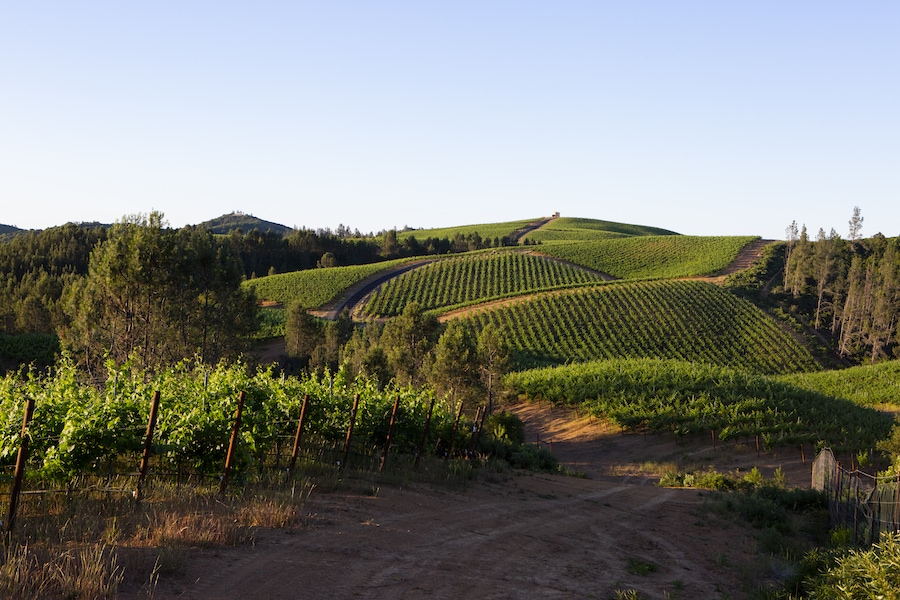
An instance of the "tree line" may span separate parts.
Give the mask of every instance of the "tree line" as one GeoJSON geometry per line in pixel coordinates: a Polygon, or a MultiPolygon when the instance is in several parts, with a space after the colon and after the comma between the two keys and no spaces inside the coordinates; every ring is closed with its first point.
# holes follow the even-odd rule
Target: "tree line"
{"type": "Polygon", "coordinates": [[[821,228],[812,240],[804,224],[799,229],[795,221],[786,229],[787,237],[784,266],[784,291],[796,307],[794,311],[810,326],[830,339],[837,354],[844,359],[873,361],[900,356],[898,329],[900,318],[900,238],[887,238],[880,233],[864,240],[860,235],[863,219],[857,206],[851,219],[848,238],[844,239],[833,229],[827,234],[821,228]]]}
{"type": "MultiPolygon", "coordinates": [[[[108,226],[96,224],[70,224],[64,226],[6,236],[0,242],[0,334],[54,333],[69,326],[71,317],[63,307],[64,290],[89,274],[89,265],[95,248],[105,243],[119,224],[108,226]]],[[[322,267],[364,264],[402,257],[463,252],[491,247],[515,245],[516,241],[508,237],[482,238],[477,232],[442,238],[427,237],[419,240],[413,234],[399,239],[396,229],[352,238],[348,228],[341,226],[336,232],[326,229],[298,229],[286,236],[271,232],[261,233],[257,228],[246,232],[237,229],[224,236],[209,234],[208,244],[236,259],[240,276],[247,279],[272,274],[322,267]]],[[[194,227],[185,227],[183,237],[198,236],[202,233],[194,227]]],[[[152,225],[168,230],[160,215],[152,225]]],[[[123,219],[134,221],[149,218],[137,216],[123,219]]],[[[173,229],[166,234],[176,235],[173,229]]]]}
{"type": "Polygon", "coordinates": [[[370,322],[361,327],[355,327],[346,311],[334,321],[324,321],[311,316],[298,304],[288,308],[285,339],[287,353],[293,359],[289,368],[314,373],[344,371],[374,379],[383,387],[392,382],[402,385],[431,386],[441,396],[464,402],[494,396],[502,376],[510,366],[510,350],[499,330],[490,325],[477,332],[458,319],[442,325],[435,317],[424,312],[417,302],[410,302],[401,314],[382,323],[370,322]]]}

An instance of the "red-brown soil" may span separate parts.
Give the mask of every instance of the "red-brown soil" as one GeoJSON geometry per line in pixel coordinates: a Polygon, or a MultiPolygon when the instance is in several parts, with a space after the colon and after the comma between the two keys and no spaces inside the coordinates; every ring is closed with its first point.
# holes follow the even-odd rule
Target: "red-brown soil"
{"type": "Polygon", "coordinates": [[[510,407],[525,420],[529,441],[550,445],[564,466],[586,474],[586,478],[525,472],[483,473],[477,481],[462,485],[369,485],[369,493],[314,492],[302,507],[306,516],[302,528],[258,531],[253,546],[183,552],[185,558],[177,573],[162,576],[153,596],[158,599],[385,598],[614,598],[617,591],[636,589],[642,598],[744,598],[749,586],[777,577],[769,568],[761,568],[753,531],[704,509],[708,491],[657,488],[653,474],[665,462],[701,468],[712,465],[723,471],[748,470],[756,463],[767,476],[780,466],[791,484],[809,486],[809,460],[803,465],[799,450],[774,456],[749,448],[712,446],[712,440],[679,445],[671,438],[617,433],[566,409],[524,404],[510,407]],[[655,570],[642,575],[640,567],[649,565],[655,570]]]}

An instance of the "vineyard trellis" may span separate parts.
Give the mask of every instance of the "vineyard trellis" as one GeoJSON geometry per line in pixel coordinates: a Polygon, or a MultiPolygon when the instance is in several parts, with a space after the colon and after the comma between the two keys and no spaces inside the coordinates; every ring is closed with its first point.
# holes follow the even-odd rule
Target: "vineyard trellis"
{"type": "Polygon", "coordinates": [[[869,545],[877,541],[883,532],[900,532],[900,475],[886,476],[879,477],[867,474],[857,469],[849,470],[845,468],[836,460],[832,451],[826,447],[819,453],[814,462],[812,473],[812,487],[827,494],[832,527],[844,527],[853,532],[854,542],[858,544],[869,545]]]}
{"type": "Polygon", "coordinates": [[[540,295],[511,305],[494,307],[473,314],[467,319],[476,330],[490,323],[502,331],[515,355],[516,368],[561,364],[577,357],[581,360],[652,357],[684,360],[740,367],[755,373],[774,374],[819,370],[818,365],[808,351],[774,321],[751,303],[708,283],[697,281],[655,281],[651,282],[619,283],[579,288],[550,295],[540,295]]]}
{"type": "Polygon", "coordinates": [[[162,396],[140,377],[126,378],[127,368],[112,374],[103,391],[90,384],[71,385],[64,368],[60,374],[13,387],[10,376],[2,380],[0,404],[7,415],[0,434],[2,496],[10,499],[6,528],[13,527],[20,490],[26,498],[42,494],[122,494],[140,501],[144,480],[148,475],[157,480],[201,484],[217,482],[223,495],[230,477],[290,481],[299,458],[305,473],[382,472],[390,451],[397,468],[417,467],[421,456],[466,457],[468,423],[461,423],[462,410],[434,400],[430,391],[399,388],[381,391],[364,381],[307,380],[277,379],[269,371],[246,376],[238,366],[204,373],[200,369],[162,377],[156,382],[164,390],[162,396]],[[10,470],[15,456],[15,476],[10,470]],[[19,422],[13,433],[13,419],[19,422]]]}
{"type": "Polygon", "coordinates": [[[439,260],[409,271],[385,283],[372,297],[364,310],[369,316],[386,317],[399,315],[410,302],[416,302],[425,310],[441,310],[518,295],[601,283],[604,278],[583,268],[562,263],[556,259],[519,251],[494,251],[439,260]]]}

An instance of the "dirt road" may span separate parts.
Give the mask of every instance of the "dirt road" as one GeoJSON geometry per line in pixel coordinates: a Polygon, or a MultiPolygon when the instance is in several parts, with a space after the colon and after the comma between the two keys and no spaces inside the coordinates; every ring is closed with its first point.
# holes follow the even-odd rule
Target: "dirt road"
{"type": "MultiPolygon", "coordinates": [[[[573,420],[566,411],[527,405],[518,408],[527,424],[529,438],[550,440],[563,463],[589,474],[590,478],[514,472],[484,474],[479,481],[456,487],[422,485],[374,487],[369,494],[314,493],[302,508],[306,515],[304,528],[289,530],[260,530],[252,547],[190,551],[180,574],[160,579],[155,599],[394,598],[615,598],[617,591],[637,590],[643,598],[744,598],[748,582],[759,583],[774,574],[750,570],[756,546],[751,532],[701,508],[709,493],[695,490],[657,488],[646,475],[632,476],[629,470],[643,462],[688,453],[707,454],[703,448],[678,448],[669,440],[612,434],[586,419],[573,420]]],[[[746,453],[709,456],[725,463],[747,459],[746,453]]],[[[800,481],[805,477],[798,458],[787,470],[800,481]]],[[[785,460],[763,456],[768,469],[785,460]]]]}

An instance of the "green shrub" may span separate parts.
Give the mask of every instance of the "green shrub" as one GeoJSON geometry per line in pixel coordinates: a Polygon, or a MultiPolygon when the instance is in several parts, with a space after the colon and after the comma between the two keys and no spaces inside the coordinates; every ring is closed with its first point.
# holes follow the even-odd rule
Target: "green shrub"
{"type": "Polygon", "coordinates": [[[827,569],[822,575],[807,581],[805,586],[809,593],[808,597],[816,599],[841,599],[874,598],[893,600],[900,598],[900,533],[883,534],[880,541],[867,550],[852,550],[836,559],[835,564],[827,569]]]}
{"type": "Polygon", "coordinates": [[[491,414],[484,427],[491,436],[500,440],[508,441],[516,445],[521,445],[525,443],[525,435],[524,424],[516,414],[506,411],[491,414]]]}

